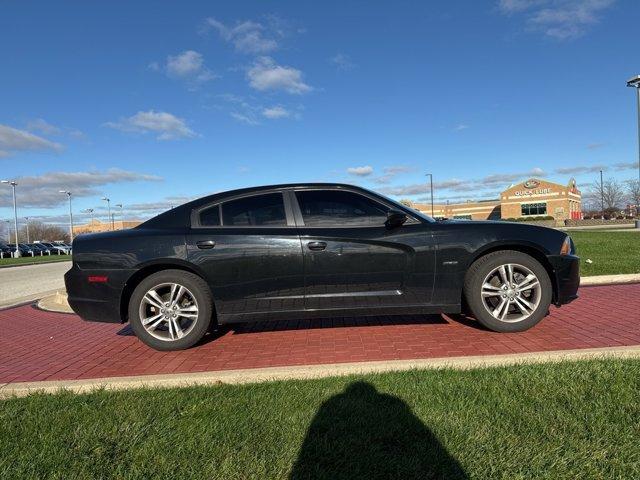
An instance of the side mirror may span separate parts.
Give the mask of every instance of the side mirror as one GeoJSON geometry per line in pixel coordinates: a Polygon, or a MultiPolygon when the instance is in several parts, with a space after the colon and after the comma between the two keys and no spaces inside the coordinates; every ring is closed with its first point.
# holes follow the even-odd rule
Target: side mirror
{"type": "Polygon", "coordinates": [[[384,225],[390,228],[395,228],[400,226],[404,224],[407,220],[407,215],[400,211],[394,210],[390,210],[387,214],[387,219],[384,225]]]}

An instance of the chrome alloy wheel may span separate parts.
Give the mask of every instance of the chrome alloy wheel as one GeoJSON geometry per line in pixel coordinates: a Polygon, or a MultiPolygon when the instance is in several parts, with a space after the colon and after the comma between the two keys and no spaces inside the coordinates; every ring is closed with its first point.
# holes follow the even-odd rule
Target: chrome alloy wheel
{"type": "Polygon", "coordinates": [[[140,318],[142,325],[148,333],[159,340],[168,341],[174,341],[180,339],[189,334],[196,324],[198,316],[198,303],[192,292],[185,287],[176,283],[162,283],[148,290],[143,297],[139,309],[140,318]]]}
{"type": "Polygon", "coordinates": [[[540,302],[542,292],[539,280],[535,274],[528,268],[518,264],[504,264],[492,270],[484,279],[481,292],[484,307],[493,317],[502,322],[515,323],[527,319],[537,308],[540,302]]]}

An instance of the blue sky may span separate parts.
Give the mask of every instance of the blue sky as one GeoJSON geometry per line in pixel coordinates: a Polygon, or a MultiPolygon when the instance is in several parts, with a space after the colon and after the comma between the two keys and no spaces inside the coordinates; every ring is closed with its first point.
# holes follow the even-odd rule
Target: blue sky
{"type": "MultiPolygon", "coordinates": [[[[146,217],[190,198],[228,189],[261,184],[303,181],[353,182],[401,198],[421,199],[426,196],[425,172],[433,172],[438,200],[493,197],[512,182],[536,175],[565,183],[574,175],[582,186],[594,180],[600,167],[617,180],[637,178],[637,140],[634,92],[624,86],[627,78],[640,73],[636,34],[640,2],[617,0],[504,0],[500,1],[292,2],[3,2],[0,8],[0,162],[3,178],[18,179],[19,215],[62,221],[67,210],[62,188],[74,193],[74,210],[103,207],[102,196],[123,204],[131,216],[146,217]]],[[[9,187],[0,188],[0,219],[12,218],[9,187]]]]}

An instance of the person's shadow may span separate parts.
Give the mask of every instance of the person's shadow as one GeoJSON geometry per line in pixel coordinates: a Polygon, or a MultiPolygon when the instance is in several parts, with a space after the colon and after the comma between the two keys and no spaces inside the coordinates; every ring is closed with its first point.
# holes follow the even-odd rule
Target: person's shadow
{"type": "Polygon", "coordinates": [[[451,456],[430,431],[412,412],[408,405],[397,397],[380,393],[371,385],[365,382],[356,382],[347,386],[343,393],[333,396],[320,407],[311,424],[290,475],[290,480],[315,479],[423,479],[439,478],[446,479],[467,479],[467,475],[456,459],[451,456]]]}

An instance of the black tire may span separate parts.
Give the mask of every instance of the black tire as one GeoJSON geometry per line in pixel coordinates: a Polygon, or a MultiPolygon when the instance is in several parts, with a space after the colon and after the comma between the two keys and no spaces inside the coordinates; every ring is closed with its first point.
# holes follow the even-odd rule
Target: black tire
{"type": "Polygon", "coordinates": [[[180,270],[169,269],[155,273],[143,279],[135,289],[130,299],[128,310],[130,324],[138,339],[147,345],[157,350],[166,351],[187,349],[201,340],[208,331],[213,318],[213,303],[209,287],[202,278],[192,273],[180,270]],[[146,293],[153,288],[166,283],[174,283],[185,287],[197,303],[197,316],[191,329],[181,338],[163,340],[154,336],[146,330],[140,317],[140,308],[146,293]]]}
{"type": "MultiPolygon", "coordinates": [[[[464,297],[473,316],[485,327],[496,332],[519,332],[524,331],[534,326],[542,320],[548,313],[552,298],[552,285],[548,273],[541,263],[531,256],[521,252],[509,250],[503,250],[490,253],[480,258],[473,263],[467,272],[464,284],[464,297]],[[537,307],[532,311],[527,318],[511,322],[494,317],[485,304],[485,300],[482,295],[483,284],[487,276],[497,268],[507,264],[513,264],[525,267],[535,275],[539,281],[540,289],[536,294],[537,307]]],[[[505,307],[515,312],[518,307],[505,307]]],[[[502,299],[490,300],[499,303],[502,299]]],[[[517,317],[516,312],[512,315],[517,317]]]]}

